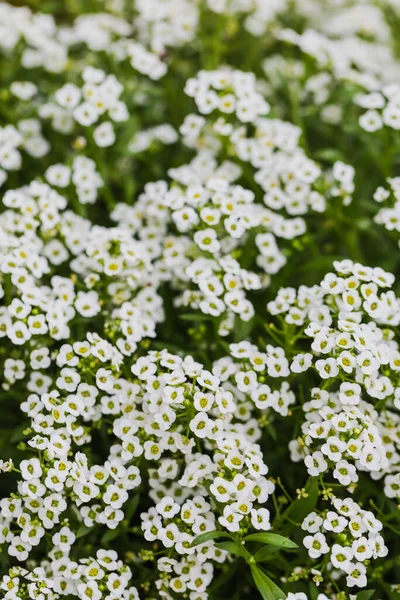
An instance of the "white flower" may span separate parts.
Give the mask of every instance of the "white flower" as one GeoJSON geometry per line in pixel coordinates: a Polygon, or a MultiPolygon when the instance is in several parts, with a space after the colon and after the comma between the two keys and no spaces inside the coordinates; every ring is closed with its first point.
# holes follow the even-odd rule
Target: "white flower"
{"type": "Polygon", "coordinates": [[[84,292],[78,292],[77,298],[75,301],[75,306],[79,314],[86,317],[92,317],[99,313],[101,309],[98,294],[94,291],[90,291],[86,293],[84,292]]]}
{"type": "Polygon", "coordinates": [[[21,461],[19,466],[23,479],[27,480],[40,478],[42,472],[42,468],[39,459],[33,457],[33,459],[21,461]]]}
{"type": "Polygon", "coordinates": [[[343,405],[356,405],[359,403],[361,395],[361,388],[359,384],[353,383],[345,382],[340,385],[339,392],[339,399],[343,405]]]}
{"type": "Polygon", "coordinates": [[[334,567],[338,568],[347,573],[349,573],[355,565],[351,562],[354,556],[353,548],[347,546],[343,547],[338,544],[333,544],[330,559],[334,567]]]}
{"type": "Polygon", "coordinates": [[[271,526],[270,521],[270,512],[264,508],[254,509],[250,510],[251,518],[251,522],[253,526],[256,530],[260,530],[265,531],[269,530],[271,526]]]}
{"type": "Polygon", "coordinates": [[[293,360],[290,367],[291,371],[295,373],[300,373],[308,370],[312,363],[313,357],[311,353],[302,353],[296,355],[293,360]]]}
{"type": "Polygon", "coordinates": [[[238,531],[240,527],[240,522],[243,518],[243,515],[237,512],[234,512],[230,506],[225,506],[223,513],[223,515],[218,518],[219,523],[229,531],[234,532],[238,531]]]}
{"type": "Polygon", "coordinates": [[[232,483],[220,477],[216,477],[210,487],[210,491],[215,497],[218,502],[227,503],[230,499],[233,494],[234,490],[232,483]]]}
{"type": "Polygon", "coordinates": [[[170,548],[182,539],[182,535],[179,530],[175,523],[172,523],[163,528],[162,527],[158,533],[158,536],[160,540],[166,548],[170,548]]]}
{"type": "Polygon", "coordinates": [[[332,358],[329,358],[325,360],[316,360],[315,366],[321,378],[324,379],[332,378],[337,376],[339,371],[336,360],[332,358]]]}
{"type": "Polygon", "coordinates": [[[323,523],[323,519],[316,512],[312,512],[304,519],[301,526],[303,530],[313,534],[319,532],[321,527],[323,523]]]}
{"type": "Polygon", "coordinates": [[[12,459],[5,461],[2,458],[0,461],[0,472],[8,472],[12,471],[13,467],[14,467],[12,459]]]}
{"type": "Polygon", "coordinates": [[[347,460],[339,460],[336,464],[335,469],[333,475],[342,485],[347,486],[358,481],[358,477],[355,466],[350,464],[347,460]]]}
{"type": "Polygon", "coordinates": [[[116,138],[112,123],[110,122],[104,122],[95,129],[93,133],[93,137],[96,144],[100,147],[108,147],[114,144],[116,138]]]}
{"type": "Polygon", "coordinates": [[[98,112],[94,106],[87,102],[83,102],[83,103],[76,107],[73,112],[73,115],[76,121],[81,125],[87,127],[94,124],[98,119],[98,112]]]}
{"type": "Polygon", "coordinates": [[[166,518],[172,518],[180,512],[180,507],[170,496],[166,496],[156,505],[156,509],[158,513],[162,516],[166,518]]]}
{"type": "Polygon", "coordinates": [[[303,540],[303,545],[307,548],[309,556],[312,558],[319,558],[323,554],[329,553],[329,547],[326,541],[325,535],[321,533],[317,533],[311,536],[306,536],[303,540]]]}
{"type": "Polygon", "coordinates": [[[361,588],[366,587],[367,583],[366,571],[366,567],[361,563],[359,562],[355,564],[353,563],[349,569],[347,579],[346,577],[346,582],[349,587],[353,587],[356,586],[361,588]]]}
{"type": "Polygon", "coordinates": [[[200,249],[204,250],[211,253],[217,253],[220,248],[220,243],[214,230],[210,228],[208,228],[195,232],[194,236],[194,240],[200,249]]]}
{"type": "Polygon", "coordinates": [[[323,456],[322,452],[318,451],[312,454],[305,457],[304,462],[308,472],[312,476],[317,476],[326,471],[328,467],[328,464],[323,456]]]}
{"type": "Polygon", "coordinates": [[[327,440],[325,444],[322,445],[321,449],[322,453],[326,455],[328,458],[336,463],[342,458],[342,454],[346,448],[346,443],[335,436],[330,436],[327,440]]]}
{"type": "Polygon", "coordinates": [[[99,600],[102,598],[102,594],[96,581],[90,581],[86,583],[82,583],[77,585],[77,590],[81,598],[85,600],[87,599],[94,600],[99,600]]]}

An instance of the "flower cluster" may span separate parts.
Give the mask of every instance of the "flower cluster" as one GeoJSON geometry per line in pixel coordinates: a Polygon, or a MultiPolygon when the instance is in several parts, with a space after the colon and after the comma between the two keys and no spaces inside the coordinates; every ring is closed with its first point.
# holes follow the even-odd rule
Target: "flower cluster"
{"type": "Polygon", "coordinates": [[[361,509],[353,499],[349,498],[343,499],[334,497],[331,499],[332,505],[332,510],[325,510],[321,512],[312,512],[304,519],[301,528],[310,534],[305,537],[303,542],[308,551],[309,557],[318,558],[329,553],[329,558],[333,568],[340,570],[346,574],[346,582],[349,587],[365,587],[367,582],[365,562],[373,558],[384,557],[388,554],[388,550],[380,533],[383,527],[381,522],[374,516],[372,512],[361,509]]]}
{"type": "Polygon", "coordinates": [[[287,381],[279,382],[279,388],[273,381],[282,378],[287,378],[289,374],[289,362],[282,347],[275,347],[268,344],[264,351],[260,351],[256,346],[246,342],[230,345],[231,356],[219,359],[214,365],[214,371],[231,385],[233,389],[237,389],[243,400],[239,407],[239,412],[244,418],[250,409],[247,397],[249,396],[255,407],[261,412],[271,408],[282,416],[287,416],[291,407],[295,402],[295,398],[287,381]]]}
{"type": "MultiPolygon", "coordinates": [[[[274,486],[264,478],[267,471],[259,448],[252,440],[259,438],[258,425],[250,420],[244,424],[234,418],[236,406],[232,392],[221,387],[219,378],[207,371],[189,355],[183,360],[164,351],[139,358],[131,367],[133,378],[126,379],[119,376],[123,367],[123,355],[109,343],[90,333],[86,341],[62,345],[56,359],[58,374],[53,389],[49,378],[41,374],[42,382],[20,407],[30,418],[31,438],[27,444],[42,456],[21,461],[18,493],[1,501],[3,541],[7,541],[9,554],[21,561],[26,560],[33,548],[39,545],[47,530],[59,531],[54,536],[66,536],[70,546],[75,538],[75,533],[65,533],[62,515],[71,503],[75,504],[82,523],[89,528],[97,523],[114,530],[124,518],[123,509],[131,491],[141,485],[140,465],[144,459],[149,465],[150,496],[157,505],[141,516],[145,540],[159,540],[167,548],[173,547],[178,554],[190,557],[196,551],[190,545],[196,535],[215,529],[217,519],[205,497],[209,493],[223,510],[217,522],[230,533],[251,528],[265,530],[270,528],[269,510],[258,506],[265,503],[274,486]],[[114,441],[104,464],[92,463],[79,448],[89,445],[103,418],[111,423],[114,441]],[[161,466],[156,470],[150,467],[155,460],[161,466]],[[212,458],[205,452],[205,448],[212,452],[212,458]]],[[[200,565],[215,558],[215,549],[210,544],[198,547],[200,565]]],[[[43,351],[43,358],[34,355],[43,370],[49,365],[49,355],[43,351]]],[[[169,583],[173,590],[186,581],[174,578],[169,583]]],[[[210,579],[206,579],[196,589],[203,588],[210,579]]],[[[206,570],[209,578],[212,569],[211,564],[206,570]]]]}
{"type": "Polygon", "coordinates": [[[196,77],[188,80],[185,87],[185,93],[194,99],[199,112],[207,115],[215,111],[228,115],[233,114],[241,123],[253,123],[259,116],[268,114],[270,107],[261,94],[256,91],[256,82],[254,74],[237,71],[223,70],[219,71],[200,71],[196,77]]]}
{"type": "Polygon", "coordinates": [[[81,88],[71,83],[67,83],[55,92],[55,102],[43,104],[40,108],[39,114],[44,119],[51,119],[52,127],[57,131],[66,134],[73,133],[75,122],[84,127],[93,126],[103,116],[111,120],[105,120],[93,130],[93,139],[97,146],[102,147],[111,146],[115,141],[115,134],[111,121],[118,122],[127,121],[128,113],[126,105],[120,98],[123,88],[114,75],[107,75],[103,70],[86,66],[82,73],[83,84],[81,88]]]}
{"type": "Polygon", "coordinates": [[[42,134],[40,121],[36,119],[23,119],[18,122],[16,127],[13,125],[7,125],[4,127],[0,127],[0,186],[5,182],[8,177],[8,172],[17,171],[22,168],[23,160],[20,150],[23,150],[31,156],[35,158],[41,158],[49,152],[49,144],[42,134]]]}
{"type": "Polygon", "coordinates": [[[124,600],[139,600],[137,589],[131,583],[132,572],[129,567],[123,564],[115,551],[98,550],[95,558],[81,558],[77,561],[70,560],[69,556],[75,537],[68,527],[64,526],[52,539],[54,545],[49,560],[44,561],[30,572],[19,566],[10,569],[9,574],[4,576],[0,588],[5,592],[4,599],[9,600],[37,598],[43,598],[47,599],[72,595],[78,597],[99,600],[103,598],[120,598],[124,600]]]}
{"type": "Polygon", "coordinates": [[[357,105],[366,110],[359,118],[359,124],[366,132],[374,132],[386,126],[392,129],[396,130],[400,129],[400,116],[399,112],[400,100],[400,87],[396,84],[388,84],[380,91],[376,91],[356,97],[355,101],[357,105]]]}
{"type": "Polygon", "coordinates": [[[364,597],[397,598],[400,481],[400,301],[397,277],[400,267],[399,89],[400,65],[396,40],[400,3],[375,0],[107,0],[58,2],[0,3],[0,596],[6,600],[222,600],[239,597],[269,600],[354,600],[358,589],[368,587],[364,597]]]}
{"type": "Polygon", "coordinates": [[[375,217],[375,221],[379,224],[384,226],[389,231],[400,232],[400,203],[398,199],[400,192],[400,181],[398,177],[388,178],[389,189],[380,185],[376,190],[373,197],[375,201],[383,206],[380,208],[375,217]]]}
{"type": "Polygon", "coordinates": [[[98,191],[103,185],[103,181],[99,173],[96,169],[96,163],[91,159],[85,156],[77,156],[73,161],[71,167],[61,164],[55,164],[49,167],[45,173],[45,178],[51,186],[58,188],[67,189],[75,193],[80,204],[95,204],[98,195],[98,191]]]}
{"type": "MultiPolygon", "coordinates": [[[[379,268],[369,268],[346,260],[335,264],[336,272],[327,274],[319,287],[299,289],[297,295],[294,289],[282,289],[275,300],[268,305],[273,314],[285,315],[286,323],[300,328],[309,342],[308,352],[294,355],[290,369],[298,374],[313,368],[324,385],[311,390],[311,399],[302,405],[307,418],[302,425],[302,437],[291,442],[292,459],[299,460],[305,455],[304,461],[311,476],[318,476],[329,468],[333,469],[333,477],[346,487],[359,481],[358,471],[368,471],[376,480],[387,474],[390,483],[398,473],[399,418],[398,414],[400,351],[392,330],[399,324],[399,299],[390,291],[382,291],[392,285],[394,277],[379,268]]],[[[394,493],[389,483],[387,489],[392,498],[394,493]]]]}

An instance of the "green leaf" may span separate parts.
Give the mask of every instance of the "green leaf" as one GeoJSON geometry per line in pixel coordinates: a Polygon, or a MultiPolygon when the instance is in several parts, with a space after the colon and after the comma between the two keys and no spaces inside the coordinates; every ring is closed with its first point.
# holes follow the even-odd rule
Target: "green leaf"
{"type": "Polygon", "coordinates": [[[254,556],[254,559],[258,562],[262,562],[268,558],[272,555],[280,551],[280,548],[275,546],[267,545],[269,546],[264,546],[258,550],[254,556]]]}
{"type": "Polygon", "coordinates": [[[314,510],[318,500],[318,479],[316,478],[310,477],[306,484],[305,489],[308,495],[306,498],[302,497],[293,501],[282,515],[279,520],[285,523],[290,519],[300,524],[308,514],[314,510]]]}
{"type": "Polygon", "coordinates": [[[283,600],[286,598],[286,594],[257,566],[251,566],[251,571],[253,578],[255,584],[264,600],[283,600]]]}
{"type": "Polygon", "coordinates": [[[368,600],[374,596],[375,590],[362,590],[364,591],[360,591],[357,595],[357,600],[368,600]]]}
{"type": "Polygon", "coordinates": [[[13,432],[9,438],[9,442],[13,443],[22,440],[27,435],[23,432],[27,429],[28,429],[31,423],[29,421],[25,421],[19,426],[13,427],[13,432]]]}
{"type": "Polygon", "coordinates": [[[140,496],[139,494],[136,494],[133,498],[129,500],[126,506],[126,508],[125,519],[129,521],[133,516],[135,513],[137,509],[139,504],[140,496]]]}
{"type": "Polygon", "coordinates": [[[310,582],[309,586],[310,596],[310,600],[318,600],[319,593],[318,589],[314,583],[312,582],[310,582]]]}
{"type": "Polygon", "coordinates": [[[95,526],[89,527],[85,526],[87,525],[82,524],[79,528],[76,535],[77,538],[80,538],[86,535],[91,531],[93,530],[95,526]]]}
{"type": "Polygon", "coordinates": [[[116,527],[118,528],[112,529],[110,529],[102,536],[101,541],[103,543],[111,541],[118,537],[121,533],[121,528],[116,527]]]}
{"type": "Polygon", "coordinates": [[[185,313],[180,315],[179,314],[179,318],[183,320],[190,321],[204,322],[205,321],[211,321],[213,317],[209,317],[211,316],[201,313],[185,313]]]}
{"type": "Polygon", "coordinates": [[[253,541],[289,549],[297,549],[298,545],[289,539],[280,535],[273,533],[266,532],[262,533],[258,533],[249,535],[244,538],[247,541],[253,541]]]}
{"type": "Polygon", "coordinates": [[[223,537],[230,537],[228,533],[218,530],[214,530],[212,531],[206,532],[202,534],[201,534],[194,539],[190,545],[190,547],[193,547],[197,545],[202,544],[211,540],[223,537]]]}
{"type": "Polygon", "coordinates": [[[244,321],[238,317],[235,320],[235,325],[233,330],[234,338],[235,342],[238,342],[244,339],[248,338],[256,322],[254,318],[253,318],[248,321],[244,321]]]}
{"type": "Polygon", "coordinates": [[[225,542],[220,542],[215,544],[218,549],[223,550],[242,557],[247,561],[251,558],[251,554],[244,548],[244,546],[237,542],[231,541],[227,541],[225,542]]]}
{"type": "Polygon", "coordinates": [[[323,149],[318,151],[315,155],[318,160],[320,160],[333,163],[337,161],[342,161],[344,160],[343,155],[339,150],[332,148],[326,148],[328,149],[323,149]]]}

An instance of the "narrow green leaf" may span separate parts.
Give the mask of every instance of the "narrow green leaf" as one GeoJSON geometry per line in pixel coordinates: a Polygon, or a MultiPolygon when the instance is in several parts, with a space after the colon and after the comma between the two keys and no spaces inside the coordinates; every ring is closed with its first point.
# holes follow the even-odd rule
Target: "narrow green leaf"
{"type": "Polygon", "coordinates": [[[314,583],[312,582],[311,581],[309,585],[310,595],[310,600],[318,600],[319,593],[318,589],[314,583]]]}
{"type": "Polygon", "coordinates": [[[254,582],[264,600],[283,600],[286,598],[286,594],[258,567],[251,565],[251,571],[254,582]]]}
{"type": "Polygon", "coordinates": [[[215,544],[218,549],[227,551],[233,554],[240,556],[246,560],[246,561],[251,558],[251,554],[244,548],[244,546],[237,542],[231,541],[227,541],[225,542],[219,542],[215,544]]]}
{"type": "Polygon", "coordinates": [[[9,442],[13,443],[22,440],[27,435],[23,432],[30,427],[30,423],[29,421],[25,421],[19,426],[13,427],[13,431],[12,434],[9,439],[9,442]]]}
{"type": "Polygon", "coordinates": [[[87,525],[82,524],[79,528],[76,535],[77,538],[80,538],[86,535],[91,531],[93,530],[95,526],[89,527],[85,526],[87,525]]]}
{"type": "Polygon", "coordinates": [[[116,527],[118,528],[112,529],[110,529],[102,536],[101,541],[103,543],[111,541],[118,537],[121,533],[121,528],[116,527]]]}
{"type": "Polygon", "coordinates": [[[322,149],[318,151],[315,155],[318,160],[320,160],[328,162],[333,163],[337,161],[344,160],[343,155],[339,150],[331,148],[325,148],[327,149],[322,149]]]}
{"type": "Polygon", "coordinates": [[[375,590],[364,590],[359,592],[358,591],[357,597],[356,595],[357,600],[370,600],[373,596],[375,592],[375,590]]]}
{"type": "Polygon", "coordinates": [[[192,542],[190,546],[193,547],[202,544],[211,540],[223,537],[230,537],[228,536],[230,535],[225,532],[218,530],[214,530],[212,531],[206,532],[196,537],[192,542]]]}
{"type": "Polygon", "coordinates": [[[280,516],[280,521],[287,523],[289,518],[290,519],[300,524],[308,514],[314,510],[318,500],[318,479],[316,478],[310,477],[305,487],[305,489],[308,495],[306,498],[302,497],[291,503],[284,513],[280,516]]]}
{"type": "Polygon", "coordinates": [[[294,549],[298,548],[298,545],[289,539],[278,534],[266,532],[261,533],[257,533],[249,535],[244,538],[247,541],[253,541],[289,549],[294,549]]]}
{"type": "Polygon", "coordinates": [[[128,501],[126,508],[126,514],[125,518],[129,521],[132,518],[135,513],[137,509],[139,504],[140,496],[139,494],[136,494],[133,498],[128,501]]]}
{"type": "Polygon", "coordinates": [[[206,315],[202,313],[186,313],[179,315],[179,318],[183,320],[190,321],[204,322],[205,321],[211,321],[212,319],[213,318],[208,315],[206,315]]]}
{"type": "Polygon", "coordinates": [[[254,559],[258,562],[262,562],[268,558],[272,555],[280,551],[280,548],[275,546],[267,545],[268,546],[264,546],[258,550],[254,556],[254,559]]]}
{"type": "Polygon", "coordinates": [[[255,320],[254,318],[248,321],[244,321],[237,317],[235,320],[235,326],[233,330],[233,333],[235,341],[238,342],[241,340],[248,338],[255,324],[255,320]]]}

